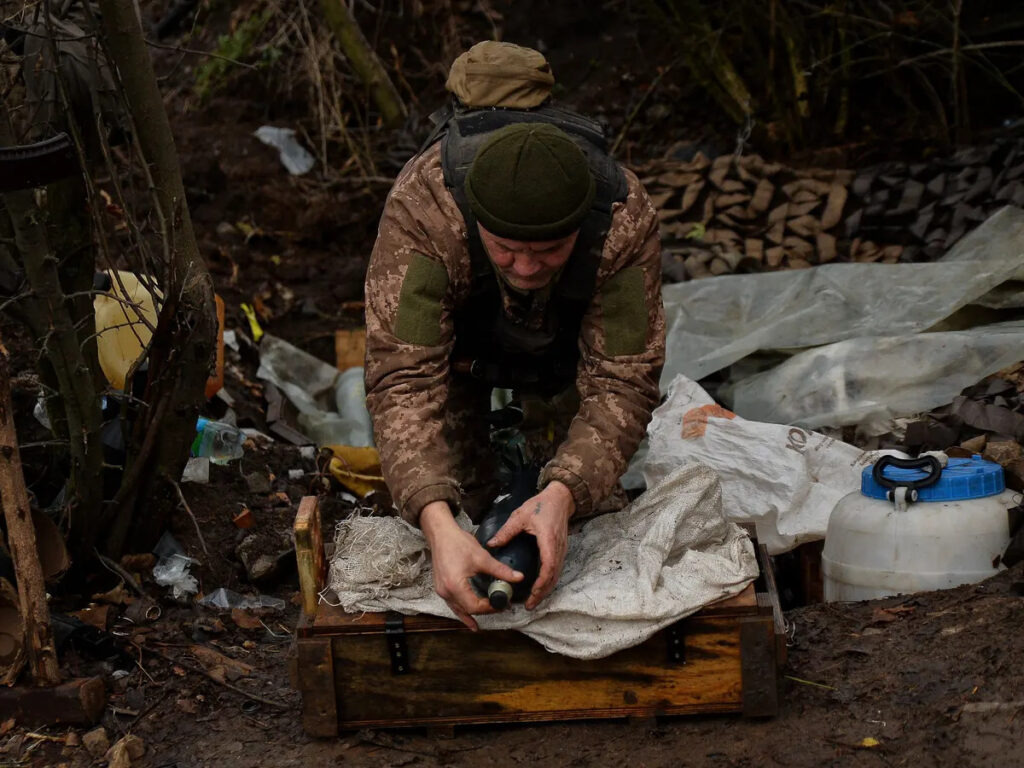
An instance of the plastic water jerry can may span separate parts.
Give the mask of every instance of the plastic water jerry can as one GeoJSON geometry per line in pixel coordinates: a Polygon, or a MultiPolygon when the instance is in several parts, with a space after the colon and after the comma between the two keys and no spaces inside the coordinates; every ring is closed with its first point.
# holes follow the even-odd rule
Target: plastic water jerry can
{"type": "Polygon", "coordinates": [[[850,493],[839,501],[829,519],[822,559],[825,601],[854,601],[947,588],[980,581],[999,572],[1001,557],[1010,540],[1007,505],[1000,497],[1006,487],[1001,466],[977,456],[969,459],[951,458],[945,467],[937,457],[930,455],[915,459],[900,459],[887,456],[863,471],[860,491],[850,493]]]}

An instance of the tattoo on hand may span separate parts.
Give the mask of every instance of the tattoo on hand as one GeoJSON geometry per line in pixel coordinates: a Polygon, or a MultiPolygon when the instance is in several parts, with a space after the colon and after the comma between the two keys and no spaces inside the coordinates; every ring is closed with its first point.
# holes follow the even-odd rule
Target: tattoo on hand
{"type": "Polygon", "coordinates": [[[539,502],[537,502],[534,510],[533,513],[535,516],[540,514],[542,509],[542,504],[539,502]]]}

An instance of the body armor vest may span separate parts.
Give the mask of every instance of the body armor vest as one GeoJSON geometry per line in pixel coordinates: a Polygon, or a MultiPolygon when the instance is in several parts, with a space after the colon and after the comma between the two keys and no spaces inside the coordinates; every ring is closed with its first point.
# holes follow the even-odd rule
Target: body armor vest
{"type": "Polygon", "coordinates": [[[456,103],[431,116],[436,126],[423,149],[441,140],[441,155],[445,182],[465,219],[472,272],[470,294],[455,314],[455,343],[452,359],[452,372],[473,377],[491,387],[513,389],[549,397],[574,384],[579,356],[578,340],[583,317],[595,293],[596,276],[612,215],[613,203],[626,200],[627,182],[620,166],[608,154],[604,135],[599,123],[569,110],[547,105],[527,110],[495,108],[466,108],[456,103]],[[484,248],[465,192],[464,181],[477,151],[493,131],[516,122],[548,122],[569,133],[585,153],[597,188],[592,209],[581,225],[577,242],[553,289],[541,329],[529,329],[506,317],[496,272],[484,248]]]}

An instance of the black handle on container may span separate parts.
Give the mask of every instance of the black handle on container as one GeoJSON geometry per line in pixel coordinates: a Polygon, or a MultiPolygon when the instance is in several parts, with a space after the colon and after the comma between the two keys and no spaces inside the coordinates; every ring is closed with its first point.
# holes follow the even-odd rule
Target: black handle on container
{"type": "Polygon", "coordinates": [[[899,487],[905,487],[911,491],[932,486],[939,481],[942,473],[942,466],[939,460],[934,456],[925,456],[914,459],[902,459],[891,456],[883,456],[874,466],[872,474],[875,482],[885,488],[893,490],[899,487]],[[883,472],[888,465],[903,469],[927,470],[928,474],[923,479],[908,481],[899,481],[884,477],[883,472]]]}

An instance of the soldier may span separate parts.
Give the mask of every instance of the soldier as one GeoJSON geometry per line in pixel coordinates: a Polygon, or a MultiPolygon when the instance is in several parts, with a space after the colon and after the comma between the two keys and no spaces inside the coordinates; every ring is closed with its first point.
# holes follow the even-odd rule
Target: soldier
{"type": "Polygon", "coordinates": [[[523,577],[495,560],[453,518],[459,508],[478,518],[494,491],[488,419],[493,388],[513,389],[548,446],[540,476],[537,494],[518,509],[490,544],[499,547],[524,530],[537,538],[542,567],[525,606],[531,610],[556,586],[565,556],[569,522],[607,509],[618,480],[640,441],[659,396],[658,381],[664,357],[664,318],[660,295],[660,247],[656,211],[636,176],[607,157],[599,125],[546,102],[552,79],[545,60],[538,52],[501,43],[482,43],[456,61],[447,85],[458,97],[426,149],[406,163],[387,199],[366,279],[367,397],[385,477],[402,517],[421,528],[431,550],[436,591],[467,626],[477,629],[473,615],[491,612],[490,604],[472,590],[468,579],[478,572],[515,582],[523,577]]]}

